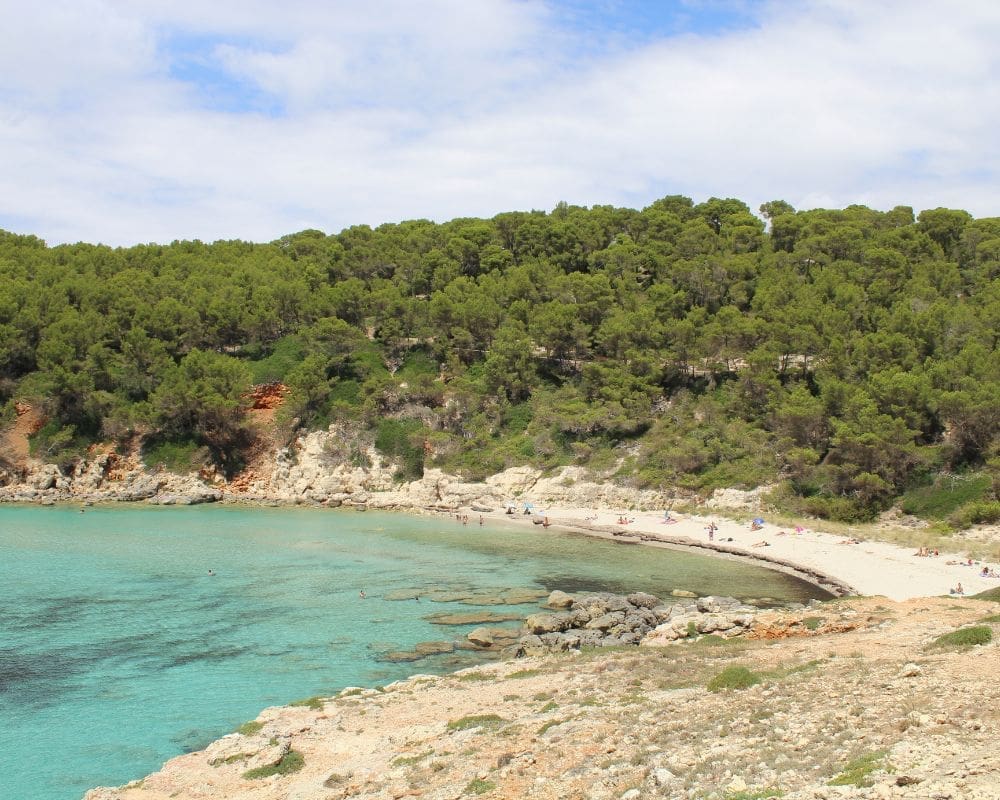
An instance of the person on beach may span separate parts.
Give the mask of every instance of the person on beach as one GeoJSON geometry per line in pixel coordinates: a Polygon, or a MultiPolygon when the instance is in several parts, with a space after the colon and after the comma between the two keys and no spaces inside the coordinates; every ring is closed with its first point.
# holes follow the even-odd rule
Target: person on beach
{"type": "Polygon", "coordinates": [[[765,540],[760,540],[762,541],[757,542],[752,545],[754,547],[766,547],[771,545],[765,540]]]}
{"type": "Polygon", "coordinates": [[[950,594],[959,595],[964,595],[964,590],[961,583],[959,582],[956,587],[950,590],[950,594]]]}
{"type": "Polygon", "coordinates": [[[479,518],[479,525],[482,526],[484,525],[484,519],[483,515],[480,515],[479,518]]]}

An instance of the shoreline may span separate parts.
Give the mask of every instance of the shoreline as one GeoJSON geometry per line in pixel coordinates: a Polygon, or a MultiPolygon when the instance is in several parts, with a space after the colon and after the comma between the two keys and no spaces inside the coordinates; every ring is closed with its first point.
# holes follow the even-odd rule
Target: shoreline
{"type": "MultiPolygon", "coordinates": [[[[966,596],[1000,586],[1000,578],[980,577],[983,562],[974,560],[971,567],[959,554],[942,552],[939,556],[916,556],[912,547],[903,547],[886,542],[851,539],[811,529],[796,533],[795,529],[764,522],[760,529],[753,531],[730,519],[708,515],[673,515],[674,523],[663,523],[663,516],[647,512],[626,512],[629,524],[618,525],[619,512],[608,510],[552,507],[534,513],[549,518],[549,528],[534,524],[531,517],[521,514],[507,515],[503,511],[469,512],[492,522],[503,520],[508,523],[575,532],[625,543],[683,549],[717,557],[747,560],[764,567],[796,576],[838,597],[851,595],[884,596],[896,602],[947,594],[960,583],[966,596]],[[706,528],[711,521],[718,525],[714,541],[709,541],[706,528]],[[765,541],[767,546],[755,547],[756,543],[765,541]]],[[[986,563],[995,570],[1000,570],[1000,565],[986,563]]]]}
{"type": "MultiPolygon", "coordinates": [[[[726,517],[707,514],[673,514],[672,523],[666,524],[662,513],[589,507],[551,505],[525,516],[520,510],[510,516],[501,509],[476,511],[478,504],[434,505],[395,502],[384,506],[370,502],[379,493],[368,493],[367,501],[332,505],[320,502],[290,502],[275,498],[250,497],[224,492],[211,505],[358,511],[372,510],[429,516],[468,514],[473,525],[481,515],[486,522],[535,527],[541,532],[567,531],[618,542],[684,550],[714,557],[743,560],[797,577],[835,596],[884,596],[896,602],[931,596],[946,596],[960,584],[965,596],[1000,587],[1000,578],[983,577],[979,574],[984,564],[1000,574],[1000,564],[975,560],[954,552],[941,552],[940,556],[918,557],[912,546],[904,547],[886,542],[845,537],[807,528],[797,532],[795,528],[765,522],[757,531],[726,517]],[[717,526],[714,541],[709,540],[706,528],[713,521],[717,526]],[[548,529],[532,520],[548,516],[548,529]],[[617,524],[622,517],[630,521],[626,524],[617,524]]],[[[43,506],[109,506],[147,504],[144,500],[103,499],[93,496],[77,498],[61,496],[26,499],[3,498],[3,504],[43,506]]]]}

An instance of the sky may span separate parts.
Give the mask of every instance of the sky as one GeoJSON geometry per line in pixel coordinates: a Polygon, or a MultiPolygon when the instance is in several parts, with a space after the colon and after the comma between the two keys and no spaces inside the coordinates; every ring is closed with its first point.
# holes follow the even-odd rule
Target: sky
{"type": "Polygon", "coordinates": [[[83,241],[120,246],[180,239],[268,241],[309,227],[335,233],[350,225],[491,215],[510,210],[552,209],[559,203],[643,207],[666,195],[737,197],[753,208],[779,198],[800,209],[864,204],[874,208],[965,208],[978,217],[1000,215],[1000,5],[994,0],[522,0],[0,0],[0,229],[39,236],[51,244],[83,241]]]}

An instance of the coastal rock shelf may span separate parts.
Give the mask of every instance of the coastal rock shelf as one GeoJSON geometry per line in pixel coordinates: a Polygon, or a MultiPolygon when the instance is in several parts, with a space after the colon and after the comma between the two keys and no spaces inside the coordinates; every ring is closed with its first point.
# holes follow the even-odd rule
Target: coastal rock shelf
{"type": "MultiPolygon", "coordinates": [[[[462,797],[612,800],[625,798],[782,797],[791,800],[871,800],[875,798],[997,800],[997,738],[1000,734],[1000,689],[995,679],[1000,623],[992,622],[994,641],[967,649],[934,649],[939,636],[998,616],[1000,603],[938,597],[900,604],[880,598],[853,598],[794,610],[760,610],[742,638],[725,647],[694,646],[673,640],[663,648],[610,649],[583,656],[565,652],[487,665],[445,676],[418,675],[375,689],[350,688],[296,707],[270,708],[206,750],[176,757],[150,776],[122,787],[91,790],[85,800],[377,800],[411,797],[441,799],[462,797]],[[735,673],[749,678],[738,686],[719,689],[720,678],[735,673]]],[[[727,615],[731,609],[698,611],[696,601],[683,615],[727,615]]]]}

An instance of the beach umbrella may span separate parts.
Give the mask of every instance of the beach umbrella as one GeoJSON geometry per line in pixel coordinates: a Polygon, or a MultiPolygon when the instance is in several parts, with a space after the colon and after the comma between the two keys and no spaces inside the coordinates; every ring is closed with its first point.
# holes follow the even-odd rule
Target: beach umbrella
{"type": "Polygon", "coordinates": [[[758,517],[753,519],[753,523],[760,525],[764,524],[764,519],[760,517],[758,517]]]}

